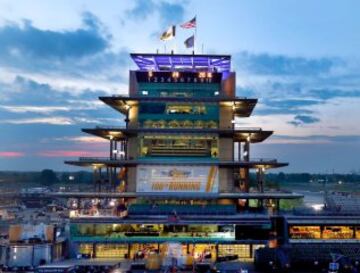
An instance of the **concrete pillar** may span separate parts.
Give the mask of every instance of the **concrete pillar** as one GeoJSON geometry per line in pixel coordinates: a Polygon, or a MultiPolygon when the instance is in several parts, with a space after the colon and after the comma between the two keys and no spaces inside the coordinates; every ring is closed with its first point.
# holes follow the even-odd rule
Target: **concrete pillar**
{"type": "Polygon", "coordinates": [[[110,142],[110,149],[109,154],[110,152],[109,157],[111,159],[113,159],[113,149],[114,151],[113,144],[113,140],[111,137],[110,142]]]}
{"type": "Polygon", "coordinates": [[[128,128],[129,122],[130,121],[129,117],[130,107],[127,109],[125,121],[126,127],[127,128],[128,128]]]}
{"type": "Polygon", "coordinates": [[[124,159],[128,159],[128,140],[125,140],[124,143],[124,159]]]}
{"type": "Polygon", "coordinates": [[[216,243],[215,248],[215,256],[216,254],[215,260],[217,260],[219,256],[219,252],[218,254],[219,250],[219,246],[218,243],[216,243]]]}
{"type": "Polygon", "coordinates": [[[276,208],[276,212],[280,211],[280,199],[275,199],[276,208]]]}
{"type": "Polygon", "coordinates": [[[243,159],[245,162],[249,162],[250,158],[250,141],[246,141],[243,146],[243,159]]]}
{"type": "Polygon", "coordinates": [[[262,193],[264,192],[265,173],[265,168],[261,167],[257,169],[257,179],[258,191],[262,193]]]}
{"type": "MultiPolygon", "coordinates": [[[[241,172],[242,176],[242,180],[243,186],[242,188],[244,192],[249,192],[249,167],[244,167],[241,172]]],[[[247,162],[251,161],[250,160],[250,139],[246,139],[248,140],[242,145],[242,161],[247,162]]],[[[241,151],[241,146],[240,149],[241,151]]]]}
{"type": "Polygon", "coordinates": [[[96,166],[93,166],[93,177],[92,175],[93,179],[93,183],[94,189],[96,192],[97,186],[97,170],[96,166]]]}
{"type": "Polygon", "coordinates": [[[96,258],[96,243],[93,243],[92,247],[93,249],[92,255],[93,253],[92,258],[96,258]]]}
{"type": "Polygon", "coordinates": [[[99,184],[99,192],[101,192],[101,188],[102,184],[101,186],[102,182],[102,169],[103,168],[99,167],[99,180],[98,178],[99,184]]]}

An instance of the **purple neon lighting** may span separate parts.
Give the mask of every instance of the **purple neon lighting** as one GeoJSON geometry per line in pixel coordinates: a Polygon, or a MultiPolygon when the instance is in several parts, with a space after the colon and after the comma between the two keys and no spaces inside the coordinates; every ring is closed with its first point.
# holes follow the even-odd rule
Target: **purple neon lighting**
{"type": "Polygon", "coordinates": [[[231,65],[231,57],[226,55],[227,56],[211,55],[195,55],[151,54],[131,54],[131,56],[141,71],[142,70],[151,70],[155,71],[162,70],[189,70],[193,71],[200,70],[208,70],[210,71],[215,70],[219,72],[225,72],[230,71],[231,65]]]}

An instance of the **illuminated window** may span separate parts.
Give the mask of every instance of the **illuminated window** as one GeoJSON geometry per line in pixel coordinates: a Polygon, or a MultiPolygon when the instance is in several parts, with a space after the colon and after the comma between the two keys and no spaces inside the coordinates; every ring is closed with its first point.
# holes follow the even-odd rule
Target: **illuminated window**
{"type": "Polygon", "coordinates": [[[149,128],[153,127],[153,121],[149,120],[146,120],[143,124],[143,125],[145,128],[149,128]]]}
{"type": "Polygon", "coordinates": [[[349,226],[325,226],[322,234],[322,238],[325,239],[352,239],[353,237],[353,227],[349,226]]]}
{"type": "Polygon", "coordinates": [[[151,136],[147,135],[142,138],[140,142],[140,150],[142,156],[197,156],[218,157],[218,138],[213,136],[187,136],[189,135],[175,136],[157,135],[151,136]]]}
{"type": "Polygon", "coordinates": [[[214,121],[208,121],[207,123],[207,127],[213,129],[217,128],[218,127],[216,122],[214,121]]]}
{"type": "Polygon", "coordinates": [[[356,233],[355,236],[356,234],[356,239],[360,239],[360,227],[356,227],[356,233]]]}
{"type": "Polygon", "coordinates": [[[251,253],[250,250],[250,245],[246,244],[241,244],[223,245],[219,244],[218,249],[218,256],[222,257],[232,255],[238,255],[239,258],[250,258],[251,253]]]}
{"type": "Polygon", "coordinates": [[[205,78],[206,76],[206,72],[199,72],[198,77],[201,78],[205,78]]]}
{"type": "Polygon", "coordinates": [[[171,128],[176,128],[180,127],[179,121],[175,120],[170,121],[168,123],[168,127],[171,128]]]}
{"type": "Polygon", "coordinates": [[[96,258],[125,258],[125,257],[128,253],[128,245],[126,244],[97,244],[96,247],[96,258]]]}
{"type": "Polygon", "coordinates": [[[166,110],[168,114],[192,114],[192,106],[188,105],[169,105],[166,110]]]}
{"type": "Polygon", "coordinates": [[[130,258],[133,258],[137,256],[138,255],[143,255],[145,258],[150,254],[158,251],[158,244],[142,244],[134,243],[136,244],[131,244],[130,251],[130,258]]]}
{"type": "Polygon", "coordinates": [[[174,78],[178,78],[180,75],[181,74],[177,71],[174,71],[172,74],[173,79],[174,78]]]}
{"type": "Polygon", "coordinates": [[[293,239],[320,239],[321,237],[321,231],[320,226],[291,226],[290,229],[290,238],[293,239]]]}
{"type": "Polygon", "coordinates": [[[79,254],[83,254],[92,256],[93,254],[93,245],[91,244],[80,244],[79,247],[79,254]]]}
{"type": "Polygon", "coordinates": [[[165,128],[166,126],[166,122],[163,120],[157,120],[159,121],[154,121],[152,124],[152,128],[165,128]]]}
{"type": "Polygon", "coordinates": [[[203,105],[197,105],[199,106],[194,106],[193,109],[193,113],[195,114],[199,114],[203,115],[201,114],[206,114],[206,107],[203,105]]]}
{"type": "Polygon", "coordinates": [[[193,126],[193,122],[189,120],[185,120],[182,125],[182,127],[187,128],[192,128],[193,126]]]}
{"type": "Polygon", "coordinates": [[[194,122],[194,127],[197,128],[204,128],[204,121],[198,120],[194,122]]]}

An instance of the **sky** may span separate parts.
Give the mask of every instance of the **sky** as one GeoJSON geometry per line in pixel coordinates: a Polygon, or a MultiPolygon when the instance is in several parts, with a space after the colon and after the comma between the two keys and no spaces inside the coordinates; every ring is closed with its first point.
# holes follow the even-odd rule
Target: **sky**
{"type": "MultiPolygon", "coordinates": [[[[64,164],[63,161],[83,156],[107,156],[109,143],[81,132],[81,128],[90,128],[103,125],[123,125],[123,116],[96,99],[102,95],[126,94],[128,90],[128,70],[136,68],[129,58],[129,52],[164,52],[164,45],[158,36],[172,24],[181,24],[197,15],[196,53],[232,54],[232,70],[237,72],[237,95],[259,99],[252,117],[237,120],[238,126],[257,127],[274,131],[274,135],[262,144],[254,144],[251,148],[253,157],[275,158],[291,164],[280,171],[288,172],[339,173],[360,172],[360,30],[360,1],[266,0],[185,0],[181,1],[161,0],[104,1],[92,0],[48,0],[26,1],[0,0],[0,170],[28,171],[49,168],[56,170],[81,170],[64,164]]],[[[183,41],[193,34],[192,30],[178,30],[176,39],[167,43],[166,49],[181,53],[191,53],[183,46],[183,41]]]]}

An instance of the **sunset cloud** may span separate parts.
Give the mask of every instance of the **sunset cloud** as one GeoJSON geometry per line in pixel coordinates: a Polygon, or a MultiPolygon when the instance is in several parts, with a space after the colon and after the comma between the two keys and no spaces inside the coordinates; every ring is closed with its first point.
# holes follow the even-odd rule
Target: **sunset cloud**
{"type": "Polygon", "coordinates": [[[61,125],[70,125],[74,123],[74,121],[72,119],[64,117],[47,117],[43,118],[35,118],[15,119],[8,119],[0,120],[0,122],[5,123],[18,125],[25,124],[42,124],[61,125]]]}
{"type": "Polygon", "coordinates": [[[25,154],[21,152],[7,151],[0,151],[0,157],[11,158],[23,157],[24,155],[25,154]]]}
{"type": "Polygon", "coordinates": [[[106,157],[108,154],[104,151],[105,152],[99,151],[98,151],[78,150],[49,150],[45,151],[41,151],[37,153],[38,156],[47,157],[75,157],[73,158],[80,157],[106,157]]]}

